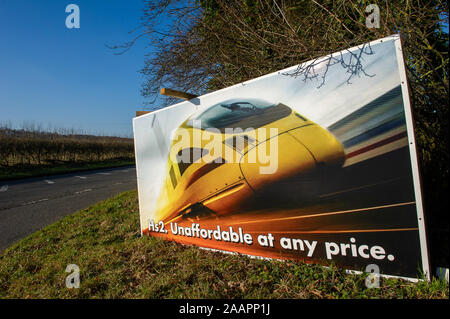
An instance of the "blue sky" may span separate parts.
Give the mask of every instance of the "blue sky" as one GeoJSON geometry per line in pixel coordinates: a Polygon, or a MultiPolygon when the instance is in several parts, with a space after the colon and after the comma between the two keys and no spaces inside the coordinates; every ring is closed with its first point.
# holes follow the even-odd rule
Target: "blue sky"
{"type": "MultiPolygon", "coordinates": [[[[0,125],[10,122],[16,127],[21,127],[25,123],[39,124],[44,127],[71,128],[92,134],[132,136],[131,120],[137,110],[143,110],[144,99],[140,94],[142,79],[139,70],[143,67],[145,54],[151,52],[144,38],[140,39],[132,49],[123,55],[116,55],[104,45],[121,44],[132,39],[137,34],[128,34],[139,25],[144,0],[0,0],[0,125]],[[65,25],[66,17],[70,14],[65,12],[66,6],[73,3],[80,7],[81,21],[81,29],[68,29],[65,25]]],[[[444,28],[448,31],[448,25],[444,28]]]]}
{"type": "Polygon", "coordinates": [[[30,0],[0,0],[0,124],[11,122],[13,126],[20,127],[25,122],[39,124],[45,127],[72,128],[92,134],[132,136],[132,118],[137,110],[143,110],[144,99],[140,94],[142,79],[139,70],[143,67],[144,55],[151,50],[144,39],[138,42],[135,47],[123,55],[117,55],[104,45],[121,44],[132,39],[133,35],[128,33],[138,26],[143,4],[142,0],[71,0],[67,1],[57,0],[34,1],[30,0]],[[80,29],[68,29],[65,25],[66,17],[70,14],[65,12],[66,5],[76,3],[80,9],[80,29]]]}

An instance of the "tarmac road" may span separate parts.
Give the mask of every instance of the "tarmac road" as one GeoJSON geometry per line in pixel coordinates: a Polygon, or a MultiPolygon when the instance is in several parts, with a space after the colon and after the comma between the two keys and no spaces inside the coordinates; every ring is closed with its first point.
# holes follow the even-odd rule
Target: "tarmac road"
{"type": "Polygon", "coordinates": [[[117,168],[96,170],[69,174],[0,182],[0,250],[4,249],[21,239],[50,224],[55,222],[65,216],[103,200],[125,191],[136,189],[136,171],[134,165],[117,168]]]}

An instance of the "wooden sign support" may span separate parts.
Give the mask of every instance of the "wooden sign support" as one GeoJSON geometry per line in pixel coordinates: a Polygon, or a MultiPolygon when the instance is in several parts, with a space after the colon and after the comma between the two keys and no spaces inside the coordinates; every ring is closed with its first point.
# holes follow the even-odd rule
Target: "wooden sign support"
{"type": "MultiPolygon", "coordinates": [[[[195,98],[199,96],[197,95],[196,95],[184,92],[166,88],[161,88],[160,93],[162,95],[170,96],[183,99],[186,100],[190,100],[195,98]]],[[[136,117],[138,117],[142,115],[150,113],[152,111],[136,111],[136,117]]]]}
{"type": "Polygon", "coordinates": [[[178,91],[166,88],[161,88],[160,93],[162,95],[170,96],[183,99],[188,100],[198,97],[198,95],[196,95],[180,91],[178,91]]]}

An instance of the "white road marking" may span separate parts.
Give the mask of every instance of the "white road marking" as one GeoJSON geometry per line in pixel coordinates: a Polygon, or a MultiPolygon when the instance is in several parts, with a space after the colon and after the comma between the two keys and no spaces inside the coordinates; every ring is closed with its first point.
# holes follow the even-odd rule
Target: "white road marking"
{"type": "Polygon", "coordinates": [[[6,192],[8,189],[8,185],[4,185],[0,188],[0,192],[6,192]]]}
{"type": "Polygon", "coordinates": [[[80,194],[86,192],[92,191],[92,189],[87,189],[83,190],[75,192],[75,194],[80,194]]]}
{"type": "Polygon", "coordinates": [[[111,175],[111,173],[97,173],[95,174],[104,175],[111,175]]]}
{"type": "Polygon", "coordinates": [[[74,177],[82,179],[86,179],[88,177],[82,176],[74,176],[74,177]]]}
{"type": "Polygon", "coordinates": [[[44,180],[44,182],[46,182],[48,184],[53,184],[56,182],[49,180],[44,180]]]}
{"type": "Polygon", "coordinates": [[[48,199],[46,198],[38,200],[27,202],[22,204],[22,206],[29,205],[45,201],[48,201],[48,199]]]}

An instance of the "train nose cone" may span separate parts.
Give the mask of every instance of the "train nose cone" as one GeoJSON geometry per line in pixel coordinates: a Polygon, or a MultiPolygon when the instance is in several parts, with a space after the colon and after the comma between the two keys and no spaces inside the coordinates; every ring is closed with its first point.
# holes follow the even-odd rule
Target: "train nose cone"
{"type": "Polygon", "coordinates": [[[290,177],[310,172],[316,167],[316,163],[312,155],[307,148],[300,143],[290,134],[284,133],[260,143],[243,155],[240,161],[240,167],[244,177],[248,183],[255,191],[269,185],[289,178],[290,177]]]}
{"type": "Polygon", "coordinates": [[[324,164],[329,167],[341,167],[345,160],[345,153],[342,144],[328,131],[318,125],[311,125],[289,131],[288,134],[290,135],[309,150],[317,163],[324,164]]]}
{"type": "Polygon", "coordinates": [[[297,191],[307,196],[318,192],[324,180],[325,168],[340,168],[345,160],[344,150],[340,142],[328,131],[317,125],[310,125],[288,131],[258,144],[241,157],[240,167],[244,177],[253,190],[272,188],[276,192],[293,192],[297,191]]]}

